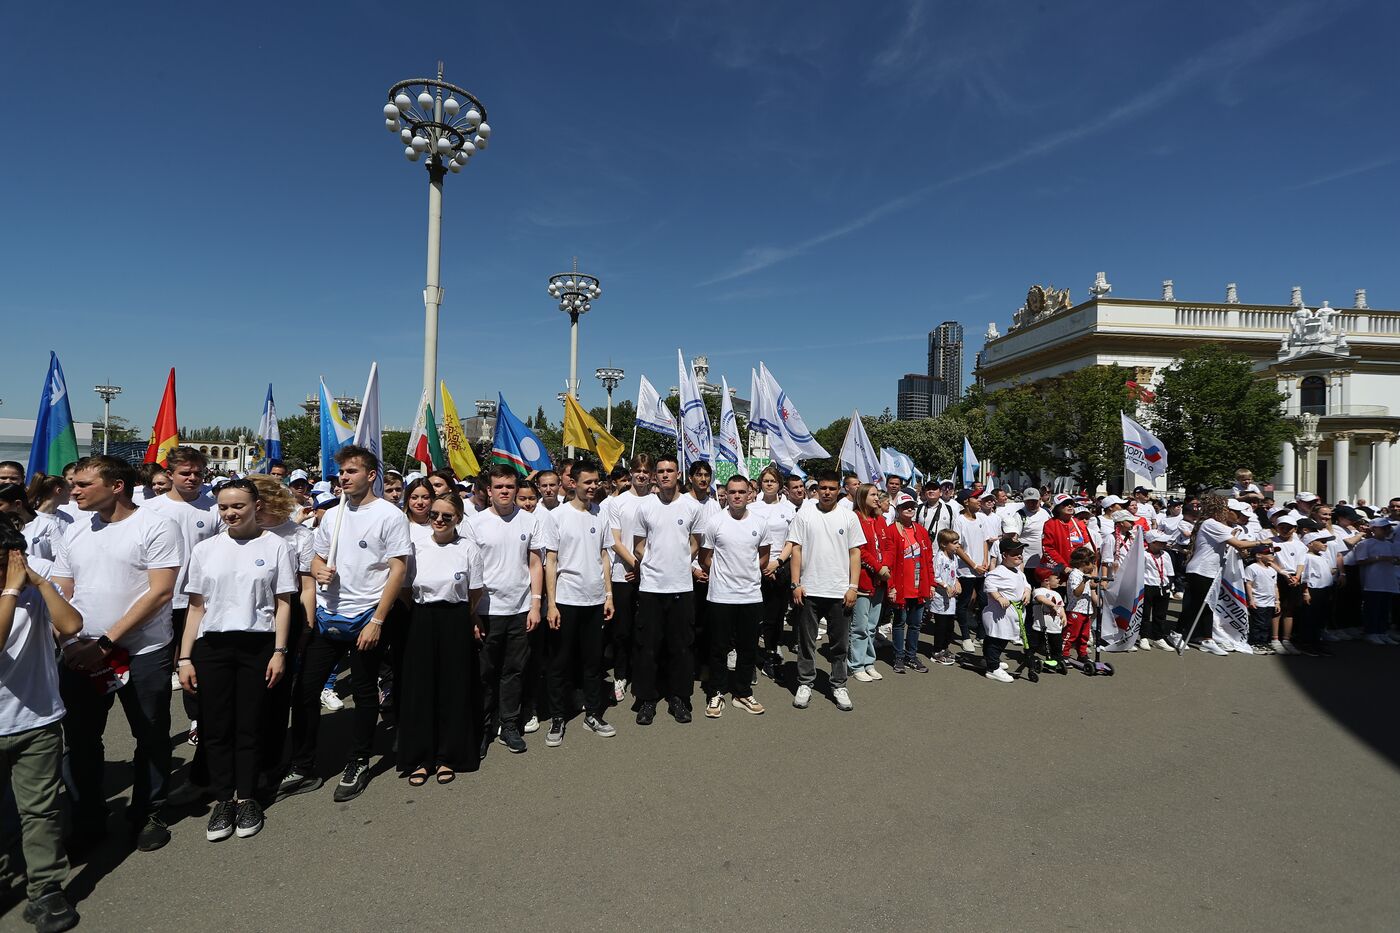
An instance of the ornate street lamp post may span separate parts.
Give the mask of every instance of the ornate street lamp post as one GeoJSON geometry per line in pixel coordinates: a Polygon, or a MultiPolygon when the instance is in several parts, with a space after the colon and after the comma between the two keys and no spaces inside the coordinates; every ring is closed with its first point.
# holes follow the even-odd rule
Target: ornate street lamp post
{"type": "Polygon", "coordinates": [[[607,394],[606,429],[611,433],[611,419],[613,390],[625,379],[624,369],[610,366],[599,368],[595,371],[595,376],[603,385],[607,394]]]}

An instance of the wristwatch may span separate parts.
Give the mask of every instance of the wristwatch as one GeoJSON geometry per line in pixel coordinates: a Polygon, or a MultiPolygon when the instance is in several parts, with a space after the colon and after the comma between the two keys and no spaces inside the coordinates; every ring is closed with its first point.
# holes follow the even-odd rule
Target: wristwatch
{"type": "Polygon", "coordinates": [[[98,646],[105,652],[110,652],[115,649],[115,644],[108,636],[104,634],[97,639],[98,646]]]}
{"type": "Polygon", "coordinates": [[[288,655],[288,647],[274,647],[273,652],[275,654],[288,655]]]}

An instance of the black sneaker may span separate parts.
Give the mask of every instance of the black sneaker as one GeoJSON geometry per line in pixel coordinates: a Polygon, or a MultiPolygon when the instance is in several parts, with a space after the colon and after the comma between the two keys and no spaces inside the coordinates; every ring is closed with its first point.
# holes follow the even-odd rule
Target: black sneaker
{"type": "Polygon", "coordinates": [[[23,912],[23,919],[36,927],[39,933],[59,933],[72,929],[78,924],[80,917],[74,908],[67,900],[61,891],[52,891],[28,902],[23,912]]]}
{"type": "Polygon", "coordinates": [[[511,726],[509,727],[503,727],[499,736],[498,741],[509,749],[510,752],[517,754],[526,752],[528,748],[526,743],[517,728],[511,726]]]}
{"type": "Polygon", "coordinates": [[[929,668],[924,664],[920,658],[917,656],[907,662],[907,666],[915,671],[922,673],[926,673],[929,672],[929,668]]]}
{"type": "Polygon", "coordinates": [[[691,711],[688,703],[684,700],[677,697],[673,697],[668,702],[669,710],[676,722],[681,724],[690,723],[692,719],[691,711]]]}
{"type": "Polygon", "coordinates": [[[236,810],[235,803],[231,800],[226,801],[216,801],[213,806],[206,832],[207,841],[216,842],[226,839],[233,835],[236,810]]]}
{"type": "Polygon", "coordinates": [[[278,787],[277,796],[279,800],[291,796],[313,792],[323,786],[324,780],[312,774],[305,774],[294,768],[287,773],[278,787]]]}
{"type": "Polygon", "coordinates": [[[553,718],[545,741],[547,747],[557,747],[561,745],[565,734],[565,719],[558,717],[553,718]]]}
{"type": "Polygon", "coordinates": [[[335,802],[344,802],[355,799],[367,788],[369,764],[367,759],[353,759],[348,762],[341,779],[335,789],[333,797],[335,802]]]}
{"type": "Polygon", "coordinates": [[[236,833],[239,838],[247,838],[257,834],[264,826],[263,810],[256,800],[249,799],[239,801],[236,806],[236,833]]]}
{"type": "Polygon", "coordinates": [[[641,726],[647,726],[652,724],[654,720],[656,712],[656,703],[653,701],[645,701],[640,704],[636,718],[636,723],[641,726]]]}
{"type": "Polygon", "coordinates": [[[148,852],[160,849],[170,841],[171,835],[163,820],[156,816],[149,816],[144,824],[136,835],[136,846],[139,851],[148,852]]]}

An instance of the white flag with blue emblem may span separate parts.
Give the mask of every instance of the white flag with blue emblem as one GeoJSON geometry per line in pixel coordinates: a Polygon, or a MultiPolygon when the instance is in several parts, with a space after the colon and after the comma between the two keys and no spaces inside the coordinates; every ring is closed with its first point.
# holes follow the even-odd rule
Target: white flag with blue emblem
{"type": "Polygon", "coordinates": [[[685,361],[682,352],[678,347],[678,360],[681,439],[679,444],[683,461],[680,465],[683,471],[688,473],[689,465],[699,461],[714,462],[714,447],[712,430],[708,418],[708,414],[692,369],[685,361]]]}
{"type": "Polygon", "coordinates": [[[727,379],[722,376],[722,393],[719,432],[715,440],[715,449],[719,458],[735,464],[737,474],[748,478],[748,469],[744,454],[736,417],[731,400],[727,379]]]}
{"type": "Polygon", "coordinates": [[[858,410],[854,410],[840,453],[840,464],[842,468],[854,474],[863,482],[884,485],[884,474],[879,457],[876,453],[865,429],[858,410]]]}

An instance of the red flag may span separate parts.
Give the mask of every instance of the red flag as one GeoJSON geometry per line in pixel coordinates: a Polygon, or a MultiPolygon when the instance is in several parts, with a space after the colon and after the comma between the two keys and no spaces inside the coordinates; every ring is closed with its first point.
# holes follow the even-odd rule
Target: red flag
{"type": "Polygon", "coordinates": [[[1129,395],[1130,399],[1139,400],[1146,403],[1151,403],[1155,401],[1155,392],[1142,386],[1133,380],[1129,380],[1124,383],[1129,391],[1129,395]]]}
{"type": "Polygon", "coordinates": [[[144,462],[155,463],[165,466],[169,452],[179,444],[176,410],[176,394],[175,369],[171,367],[166,386],[154,424],[144,462]]]}

